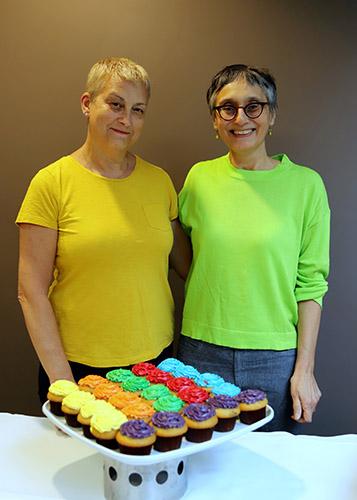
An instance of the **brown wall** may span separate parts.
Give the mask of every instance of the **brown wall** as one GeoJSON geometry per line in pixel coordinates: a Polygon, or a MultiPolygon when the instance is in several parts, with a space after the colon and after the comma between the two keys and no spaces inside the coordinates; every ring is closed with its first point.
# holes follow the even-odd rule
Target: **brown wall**
{"type": "MultiPolygon", "coordinates": [[[[45,0],[3,0],[0,31],[2,39],[1,96],[1,144],[2,160],[1,209],[2,224],[1,295],[2,340],[1,379],[5,380],[0,405],[1,412],[38,413],[36,394],[36,359],[26,333],[16,298],[17,230],[13,222],[30,178],[41,167],[79,146],[84,138],[85,128],[78,101],[89,67],[99,58],[109,55],[125,55],[142,64],[150,73],[153,85],[153,94],[143,136],[136,151],[147,159],[166,168],[179,189],[191,163],[223,153],[223,147],[215,140],[205,103],[204,96],[210,77],[224,65],[239,62],[268,67],[277,78],[280,92],[280,109],[278,119],[268,146],[271,153],[284,151],[297,161],[311,166],[321,173],[328,188],[333,215],[331,288],[325,303],[317,360],[318,379],[324,395],[313,425],[304,428],[304,432],[323,434],[356,432],[355,355],[357,348],[355,309],[356,293],[355,249],[357,241],[354,215],[357,211],[355,147],[356,97],[357,76],[353,30],[357,20],[354,2],[341,1],[207,0],[107,0],[102,2],[90,0],[53,1],[45,0]]],[[[182,301],[182,286],[178,279],[171,278],[179,306],[182,301]]]]}

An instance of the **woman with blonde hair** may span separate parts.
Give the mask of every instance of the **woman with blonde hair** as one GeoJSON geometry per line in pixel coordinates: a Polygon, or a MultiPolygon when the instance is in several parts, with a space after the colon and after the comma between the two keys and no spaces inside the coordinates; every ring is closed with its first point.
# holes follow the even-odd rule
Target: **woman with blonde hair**
{"type": "Polygon", "coordinates": [[[173,336],[173,301],[167,278],[169,256],[173,242],[172,225],[176,231],[177,206],[175,190],[167,173],[130,152],[141,135],[150,94],[150,82],[145,69],[127,58],[106,58],[95,63],[88,75],[86,90],[81,97],[81,109],[88,123],[86,140],[80,148],[39,171],[31,182],[16,221],[20,228],[19,297],[28,331],[41,363],[39,375],[40,400],[45,401],[49,383],[57,379],[77,380],[88,373],[102,374],[114,367],[125,367],[141,361],[160,359],[170,353],[173,336]]]}

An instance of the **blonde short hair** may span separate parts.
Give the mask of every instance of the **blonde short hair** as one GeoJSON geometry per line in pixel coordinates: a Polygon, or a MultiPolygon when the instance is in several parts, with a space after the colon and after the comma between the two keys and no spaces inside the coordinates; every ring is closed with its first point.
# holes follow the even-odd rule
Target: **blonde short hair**
{"type": "Polygon", "coordinates": [[[90,95],[91,99],[95,98],[110,78],[117,78],[124,81],[141,82],[144,86],[147,92],[149,99],[150,95],[150,83],[148,75],[144,68],[128,58],[120,57],[109,57],[100,60],[95,63],[90,70],[87,79],[86,86],[86,90],[90,95]]]}

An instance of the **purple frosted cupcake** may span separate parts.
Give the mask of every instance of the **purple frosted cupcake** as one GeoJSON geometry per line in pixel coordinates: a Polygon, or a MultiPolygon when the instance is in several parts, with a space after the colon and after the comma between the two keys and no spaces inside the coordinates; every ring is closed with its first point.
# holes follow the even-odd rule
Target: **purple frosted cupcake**
{"type": "Polygon", "coordinates": [[[203,403],[192,403],[183,410],[183,414],[188,427],[186,438],[189,441],[198,443],[210,440],[212,436],[214,428],[218,421],[214,406],[203,403]]]}
{"type": "Polygon", "coordinates": [[[215,431],[222,432],[227,432],[232,431],[234,427],[238,416],[240,412],[240,405],[238,401],[234,398],[230,396],[224,395],[218,395],[210,398],[207,403],[215,408],[218,421],[214,429],[215,431]]]}
{"type": "Polygon", "coordinates": [[[151,422],[156,432],[157,437],[154,446],[155,450],[163,452],[180,448],[183,436],[187,431],[187,425],[184,418],[178,412],[171,412],[161,411],[155,413],[152,417],[151,422]]]}
{"type": "Polygon", "coordinates": [[[152,446],[156,439],[154,428],[143,420],[138,419],[136,420],[130,420],[121,425],[116,437],[121,453],[132,455],[149,455],[151,451],[152,446]]]}
{"type": "Polygon", "coordinates": [[[267,397],[265,393],[258,389],[248,389],[241,392],[235,399],[239,402],[240,406],[240,421],[245,424],[249,425],[258,421],[266,417],[266,407],[268,403],[267,397]]]}

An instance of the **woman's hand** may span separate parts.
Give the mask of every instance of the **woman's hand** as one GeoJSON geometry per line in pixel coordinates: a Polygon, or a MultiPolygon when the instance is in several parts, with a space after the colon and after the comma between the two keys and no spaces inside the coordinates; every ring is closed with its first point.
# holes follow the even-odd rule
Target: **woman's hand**
{"type": "Polygon", "coordinates": [[[293,413],[292,418],[300,423],[310,423],[312,420],[313,414],[321,397],[321,393],[313,373],[301,372],[295,371],[290,381],[290,388],[293,405],[293,413]]]}

